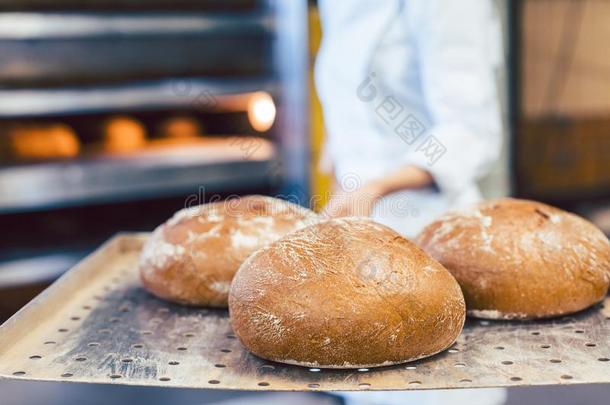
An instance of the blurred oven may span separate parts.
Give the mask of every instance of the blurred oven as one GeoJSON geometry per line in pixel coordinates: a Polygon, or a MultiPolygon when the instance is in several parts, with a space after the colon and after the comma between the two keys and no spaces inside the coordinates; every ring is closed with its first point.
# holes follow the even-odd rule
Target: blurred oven
{"type": "MultiPolygon", "coordinates": [[[[251,193],[279,194],[303,203],[308,199],[307,79],[307,5],[305,1],[205,0],[93,0],[86,2],[70,0],[0,0],[0,203],[0,291],[37,291],[37,287],[50,281],[117,230],[149,230],[183,206],[206,201],[212,196],[251,193]]],[[[0,302],[0,318],[23,304],[14,300],[22,293],[10,295],[11,303],[0,302]]]]}

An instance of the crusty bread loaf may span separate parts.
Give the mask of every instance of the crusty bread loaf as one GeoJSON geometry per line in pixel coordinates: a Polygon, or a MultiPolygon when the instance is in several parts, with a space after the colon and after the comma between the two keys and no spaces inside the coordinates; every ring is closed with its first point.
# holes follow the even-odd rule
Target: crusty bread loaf
{"type": "Polygon", "coordinates": [[[102,127],[103,143],[104,152],[115,153],[124,153],[131,152],[142,149],[146,144],[146,128],[141,122],[134,118],[126,116],[115,116],[108,119],[104,122],[102,127]]]}
{"type": "Polygon", "coordinates": [[[416,243],[446,267],[456,277],[465,295],[468,314],[477,317],[495,319],[527,319],[551,317],[582,310],[603,299],[607,292],[610,281],[610,244],[607,238],[591,223],[575,215],[538,202],[505,198],[484,202],[464,209],[447,213],[426,227],[416,239],[416,243]]]}
{"type": "Polygon", "coordinates": [[[229,305],[232,327],[244,346],[258,356],[274,361],[311,367],[344,368],[377,367],[405,362],[432,355],[450,346],[461,332],[465,317],[464,298],[457,283],[447,270],[413,244],[389,228],[364,218],[342,218],[318,223],[293,233],[256,252],[246,260],[237,273],[231,287],[229,305]]]}
{"type": "Polygon", "coordinates": [[[198,120],[195,117],[186,115],[180,115],[169,118],[162,122],[160,130],[161,136],[171,138],[190,138],[197,137],[203,134],[202,127],[198,120]]]}
{"type": "Polygon", "coordinates": [[[169,220],[156,229],[144,247],[139,266],[142,282],[146,289],[161,298],[171,301],[188,305],[226,307],[230,283],[239,266],[251,253],[286,234],[305,226],[318,218],[312,211],[279,199],[261,196],[250,196],[184,209],[178,212],[169,220]]]}
{"type": "MultiPolygon", "coordinates": [[[[63,158],[72,158],[78,155],[81,146],[78,137],[72,128],[64,124],[56,123],[49,124],[28,124],[9,127],[7,130],[6,138],[8,142],[8,148],[10,157],[22,160],[37,160],[63,158]]],[[[0,142],[5,142],[3,133],[3,138],[0,142]]]]}

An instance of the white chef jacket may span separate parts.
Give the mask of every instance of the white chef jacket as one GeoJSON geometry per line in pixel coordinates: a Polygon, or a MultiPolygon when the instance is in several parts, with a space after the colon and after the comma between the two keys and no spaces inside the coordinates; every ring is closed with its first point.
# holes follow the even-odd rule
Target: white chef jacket
{"type": "Polygon", "coordinates": [[[491,0],[319,0],[323,39],[316,63],[316,86],[323,108],[327,134],[326,153],[332,162],[338,184],[353,187],[409,164],[428,170],[433,176],[437,187],[416,191],[403,191],[387,197],[374,209],[373,218],[394,228],[407,236],[414,236],[422,227],[448,208],[471,202],[481,198],[475,181],[486,172],[499,153],[501,124],[495,74],[501,53],[500,31],[491,0]]]}
{"type": "MultiPolygon", "coordinates": [[[[429,170],[436,186],[420,190],[405,190],[386,197],[374,207],[373,218],[408,236],[414,236],[422,227],[448,208],[471,202],[481,198],[475,181],[487,171],[499,153],[501,124],[495,74],[500,57],[500,33],[491,0],[319,0],[323,39],[316,65],[316,84],[323,108],[327,134],[326,152],[332,163],[339,186],[352,190],[370,180],[409,164],[429,170]]],[[[484,390],[343,393],[349,404],[450,404],[490,405],[503,403],[506,391],[499,389],[484,390]]]]}

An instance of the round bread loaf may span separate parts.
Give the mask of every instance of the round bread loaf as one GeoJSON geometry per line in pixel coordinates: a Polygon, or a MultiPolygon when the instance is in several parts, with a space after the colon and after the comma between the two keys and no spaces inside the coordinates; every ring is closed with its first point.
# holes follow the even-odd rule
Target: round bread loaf
{"type": "Polygon", "coordinates": [[[203,133],[201,125],[195,117],[186,115],[184,116],[174,116],[164,121],[161,126],[161,135],[170,138],[193,138],[197,137],[203,133]]]}
{"type": "Polygon", "coordinates": [[[141,122],[134,118],[126,116],[114,116],[105,121],[102,126],[103,140],[103,145],[104,151],[111,153],[126,153],[135,151],[143,148],[146,144],[146,128],[141,122]]]}
{"type": "Polygon", "coordinates": [[[312,367],[335,368],[377,367],[406,362],[435,354],[450,346],[461,332],[465,318],[465,303],[458,284],[448,271],[412,243],[392,230],[365,218],[341,218],[315,224],[286,236],[249,257],[239,269],[231,286],[229,305],[232,327],[243,345],[254,354],[273,361],[312,367]]]}
{"type": "Polygon", "coordinates": [[[7,137],[10,155],[15,158],[29,160],[64,158],[72,158],[78,155],[80,148],[80,142],[76,134],[72,128],[66,125],[57,123],[42,125],[18,125],[7,129],[7,137]]]}
{"type": "Polygon", "coordinates": [[[447,268],[456,278],[463,290],[469,315],[482,318],[497,319],[530,319],[552,317],[579,311],[601,301],[606,295],[610,281],[610,244],[605,235],[589,222],[575,215],[538,202],[506,198],[484,202],[459,210],[447,213],[426,227],[416,238],[416,243],[447,268]]]}
{"type": "Polygon", "coordinates": [[[261,196],[250,196],[184,209],[178,212],[169,220],[157,228],[144,246],[139,266],[142,281],[145,288],[158,297],[181,304],[203,306],[226,307],[229,289],[232,278],[242,262],[253,252],[288,233],[303,227],[318,218],[312,211],[282,200],[261,196]]]}

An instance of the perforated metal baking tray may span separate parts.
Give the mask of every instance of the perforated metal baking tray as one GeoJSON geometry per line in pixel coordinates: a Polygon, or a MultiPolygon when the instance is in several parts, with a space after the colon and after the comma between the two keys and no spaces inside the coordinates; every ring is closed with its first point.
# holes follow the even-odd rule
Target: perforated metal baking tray
{"type": "Polygon", "coordinates": [[[413,363],[376,369],[344,370],[319,370],[268,362],[246,352],[232,333],[227,311],[180,307],[155,299],[140,287],[136,265],[145,234],[126,234],[115,237],[67,273],[58,281],[0,327],[0,378],[122,384],[149,386],[247,390],[397,390],[591,383],[610,383],[610,300],[573,316],[540,322],[481,321],[469,320],[456,344],[441,354],[413,363]]]}

